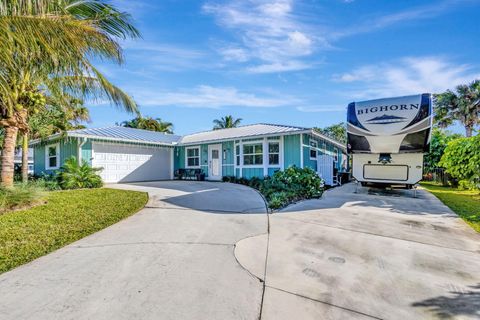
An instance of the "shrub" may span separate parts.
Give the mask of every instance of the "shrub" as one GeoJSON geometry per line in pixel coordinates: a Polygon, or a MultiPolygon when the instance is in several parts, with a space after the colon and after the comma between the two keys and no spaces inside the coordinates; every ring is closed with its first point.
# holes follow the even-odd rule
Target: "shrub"
{"type": "Polygon", "coordinates": [[[274,192],[276,193],[272,193],[270,197],[268,202],[268,206],[272,209],[279,209],[286,206],[289,202],[289,198],[286,192],[274,192]]]}
{"type": "Polygon", "coordinates": [[[255,177],[249,180],[244,178],[233,179],[235,183],[243,184],[259,190],[265,197],[271,209],[279,209],[293,202],[304,199],[319,198],[323,194],[324,185],[322,180],[313,169],[307,168],[289,167],[287,170],[277,172],[271,177],[265,177],[263,180],[255,177]]]}
{"type": "Polygon", "coordinates": [[[447,173],[448,173],[454,178],[458,180],[459,187],[471,189],[480,189],[480,135],[467,138],[460,138],[449,142],[440,161],[440,165],[445,168],[447,173]]]}
{"type": "Polygon", "coordinates": [[[34,184],[28,183],[23,184],[17,184],[12,188],[0,188],[0,213],[21,208],[30,206],[40,201],[43,195],[40,188],[34,184]]]}
{"type": "Polygon", "coordinates": [[[70,157],[72,158],[67,159],[57,174],[58,181],[62,189],[68,189],[91,188],[97,188],[102,187],[103,183],[100,176],[96,173],[103,169],[99,168],[94,168],[90,167],[86,161],[83,161],[82,164],[78,164],[78,162],[75,157],[70,157]]]}
{"type": "Polygon", "coordinates": [[[44,174],[39,177],[34,177],[34,179],[31,183],[42,189],[50,191],[60,190],[62,189],[60,185],[56,175],[50,175],[44,174]]]}

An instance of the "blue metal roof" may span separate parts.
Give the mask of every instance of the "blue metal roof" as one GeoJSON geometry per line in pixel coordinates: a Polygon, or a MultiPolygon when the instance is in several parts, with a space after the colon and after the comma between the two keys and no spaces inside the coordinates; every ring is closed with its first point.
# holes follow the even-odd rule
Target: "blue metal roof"
{"type": "Polygon", "coordinates": [[[178,142],[182,138],[176,135],[157,132],[138,129],[115,126],[112,127],[98,128],[90,128],[71,131],[67,131],[67,136],[76,137],[80,137],[111,140],[133,142],[141,142],[151,144],[165,144],[172,145],[178,142]]]}

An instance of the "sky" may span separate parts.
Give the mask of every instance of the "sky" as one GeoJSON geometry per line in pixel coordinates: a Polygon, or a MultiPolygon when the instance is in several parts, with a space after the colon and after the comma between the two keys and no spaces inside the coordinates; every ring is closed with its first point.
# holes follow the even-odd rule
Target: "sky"
{"type": "MultiPolygon", "coordinates": [[[[480,0],[401,1],[383,0],[174,0],[149,1],[111,0],[119,9],[130,13],[142,35],[142,39],[121,41],[126,62],[120,66],[104,62],[97,63],[100,70],[114,83],[134,98],[144,116],[158,117],[174,124],[174,132],[180,135],[212,129],[212,120],[228,115],[243,119],[242,124],[271,123],[310,127],[323,127],[346,120],[346,107],[349,102],[422,93],[439,93],[480,78],[480,49],[478,17],[480,13],[480,0]]],[[[105,127],[134,117],[97,100],[89,104],[92,119],[88,127],[105,127]]],[[[452,131],[460,131],[458,125],[452,131]]]]}

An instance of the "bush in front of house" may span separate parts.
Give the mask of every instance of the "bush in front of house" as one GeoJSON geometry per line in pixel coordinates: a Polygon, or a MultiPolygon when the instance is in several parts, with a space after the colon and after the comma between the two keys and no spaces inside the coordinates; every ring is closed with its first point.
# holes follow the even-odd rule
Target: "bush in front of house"
{"type": "Polygon", "coordinates": [[[255,177],[251,179],[230,177],[224,177],[223,181],[246,185],[256,189],[260,191],[267,201],[269,208],[276,210],[284,207],[299,200],[318,198],[322,195],[324,188],[324,184],[322,180],[312,168],[300,168],[293,166],[283,171],[278,171],[271,177],[266,177],[262,179],[255,177]]]}
{"type": "Polygon", "coordinates": [[[23,208],[31,206],[41,201],[42,195],[42,189],[34,184],[30,183],[20,183],[22,184],[17,184],[12,188],[0,188],[0,214],[9,211],[23,208]]]}
{"type": "Polygon", "coordinates": [[[101,168],[93,168],[84,160],[80,165],[75,157],[70,157],[72,158],[67,159],[57,174],[57,179],[62,189],[71,189],[94,188],[99,188],[103,186],[102,178],[96,173],[102,170],[101,168]]]}

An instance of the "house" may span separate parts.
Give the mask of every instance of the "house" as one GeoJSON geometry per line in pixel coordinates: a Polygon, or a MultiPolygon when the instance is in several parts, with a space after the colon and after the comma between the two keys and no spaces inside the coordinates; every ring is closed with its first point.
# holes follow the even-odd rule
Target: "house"
{"type": "MultiPolygon", "coordinates": [[[[20,172],[22,164],[22,148],[17,148],[19,149],[15,149],[14,162],[14,167],[16,172],[20,172]]],[[[33,166],[34,162],[33,155],[33,149],[29,147],[28,154],[28,171],[29,175],[34,173],[33,166]]],[[[2,153],[0,149],[0,157],[2,153]]]]}
{"type": "Polygon", "coordinates": [[[105,182],[126,182],[164,180],[172,179],[176,169],[202,169],[208,180],[220,180],[225,176],[232,176],[249,178],[271,176],[275,172],[292,166],[303,167],[310,167],[320,173],[326,169],[333,172],[333,168],[339,171],[345,171],[348,166],[346,146],[309,128],[270,124],[254,124],[235,128],[207,131],[184,136],[180,136],[122,127],[114,127],[77,130],[51,136],[45,140],[37,140],[30,143],[34,148],[34,170],[37,175],[44,173],[49,174],[60,168],[66,159],[73,156],[80,160],[86,160],[91,166],[104,168],[100,174],[105,182]]]}

